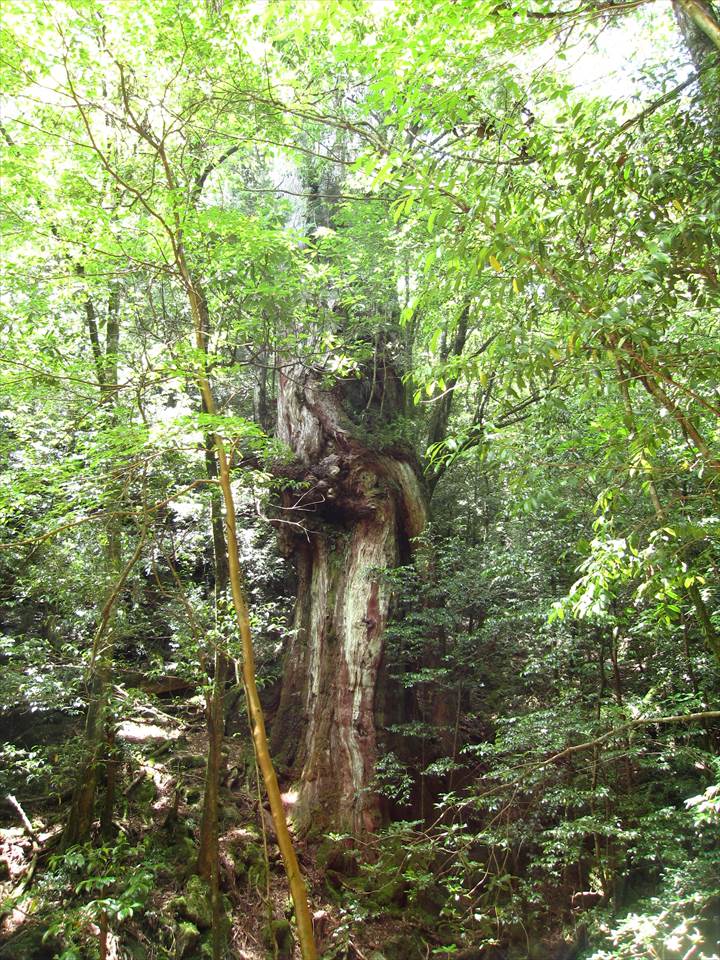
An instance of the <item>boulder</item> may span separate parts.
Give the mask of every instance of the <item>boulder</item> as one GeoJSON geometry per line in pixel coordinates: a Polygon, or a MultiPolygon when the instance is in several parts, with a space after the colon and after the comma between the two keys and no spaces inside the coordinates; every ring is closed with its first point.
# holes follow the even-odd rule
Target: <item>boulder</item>
{"type": "Polygon", "coordinates": [[[174,909],[177,914],[194,924],[200,930],[209,930],[212,925],[212,910],[209,887],[207,883],[195,874],[189,879],[183,895],[174,899],[172,903],[174,909]]]}
{"type": "Polygon", "coordinates": [[[11,935],[4,945],[0,946],[0,960],[53,960],[60,946],[58,942],[53,938],[44,939],[46,930],[40,926],[23,927],[16,933],[11,935]]]}
{"type": "Polygon", "coordinates": [[[175,932],[175,954],[176,960],[182,960],[190,955],[198,945],[200,941],[201,935],[197,926],[189,921],[181,921],[178,925],[175,932]]]}
{"type": "Polygon", "coordinates": [[[264,930],[264,939],[267,947],[272,951],[272,955],[279,960],[292,960],[294,951],[294,937],[291,925],[288,920],[283,919],[279,920],[273,920],[268,923],[264,930]]]}

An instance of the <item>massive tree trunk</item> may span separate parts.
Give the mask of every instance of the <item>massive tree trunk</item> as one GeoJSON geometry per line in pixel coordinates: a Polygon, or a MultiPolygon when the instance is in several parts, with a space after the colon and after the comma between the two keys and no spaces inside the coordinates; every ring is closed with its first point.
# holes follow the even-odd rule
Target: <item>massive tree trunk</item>
{"type": "Polygon", "coordinates": [[[273,729],[274,753],[293,769],[298,785],[292,816],[299,830],[329,826],[356,832],[374,829],[379,824],[379,803],[372,786],[377,749],[376,697],[391,590],[380,572],[408,557],[412,539],[422,531],[426,518],[426,493],[414,452],[401,443],[373,448],[366,436],[378,435],[401,409],[402,386],[388,364],[376,362],[374,376],[326,387],[319,373],[296,364],[285,368],[279,380],[278,434],[298,458],[298,484],[284,495],[281,529],[297,565],[298,593],[292,638],[287,651],[280,703],[273,729]]]}

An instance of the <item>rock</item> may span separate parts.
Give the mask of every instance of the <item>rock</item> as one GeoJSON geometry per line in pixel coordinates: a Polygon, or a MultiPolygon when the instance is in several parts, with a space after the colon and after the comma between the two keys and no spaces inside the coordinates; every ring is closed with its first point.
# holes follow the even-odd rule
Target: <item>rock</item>
{"type": "Polygon", "coordinates": [[[197,856],[198,850],[193,838],[186,835],[179,837],[175,843],[168,849],[168,854],[176,861],[193,861],[197,856]]]}
{"type": "Polygon", "coordinates": [[[134,799],[139,802],[145,804],[152,804],[158,799],[158,791],[157,786],[151,774],[148,774],[138,785],[133,792],[134,799]]]}
{"type": "Polygon", "coordinates": [[[278,960],[292,960],[294,949],[294,938],[291,925],[286,919],[280,920],[272,920],[264,929],[264,939],[267,947],[271,950],[278,960]]]}
{"type": "Polygon", "coordinates": [[[194,839],[186,835],[175,838],[174,842],[165,848],[162,865],[159,869],[158,876],[168,879],[174,878],[183,880],[187,878],[193,869],[197,859],[198,850],[194,839]]]}
{"type": "Polygon", "coordinates": [[[136,940],[132,939],[128,939],[124,945],[127,954],[128,960],[149,960],[147,949],[140,943],[136,940]]]}
{"type": "Polygon", "coordinates": [[[383,948],[383,954],[386,960],[423,960],[427,955],[422,943],[419,939],[410,934],[399,934],[387,940],[383,948]]]}
{"type": "Polygon", "coordinates": [[[388,911],[404,911],[408,901],[408,882],[402,874],[389,875],[383,882],[373,887],[368,886],[367,890],[368,896],[374,903],[388,911]]]}
{"type": "MultiPolygon", "coordinates": [[[[434,935],[441,946],[445,946],[455,951],[452,955],[453,959],[457,956],[461,956],[457,952],[456,943],[458,932],[456,927],[452,922],[446,921],[436,921],[432,927],[434,935]]],[[[441,951],[439,956],[442,957],[441,951]]]]}
{"type": "Polygon", "coordinates": [[[11,710],[0,716],[0,741],[9,742],[27,748],[41,744],[45,745],[62,743],[77,735],[80,724],[78,717],[67,714],[59,710],[11,710]]]}
{"type": "Polygon", "coordinates": [[[357,851],[348,846],[347,842],[326,839],[320,844],[317,854],[317,862],[323,871],[325,885],[329,895],[333,900],[337,900],[340,893],[347,888],[355,890],[360,887],[365,888],[365,878],[360,878],[360,868],[357,851]]]}
{"type": "Polygon", "coordinates": [[[236,876],[250,886],[265,883],[265,861],[263,848],[258,844],[250,842],[244,842],[233,847],[231,854],[236,876]]]}
{"type": "Polygon", "coordinates": [[[174,899],[173,906],[176,912],[197,926],[199,930],[209,930],[212,925],[212,911],[209,887],[199,876],[195,875],[190,878],[187,884],[184,895],[174,899]]]}
{"type": "Polygon", "coordinates": [[[447,960],[509,960],[509,956],[506,951],[496,947],[487,947],[485,948],[471,948],[452,953],[447,955],[447,960]]]}
{"type": "Polygon", "coordinates": [[[198,769],[206,767],[206,758],[200,754],[180,754],[175,759],[176,766],[182,769],[198,769]]]}
{"type": "Polygon", "coordinates": [[[586,928],[583,924],[577,928],[575,940],[571,942],[566,941],[559,934],[554,937],[535,943],[529,955],[527,960],[576,960],[583,953],[587,946],[586,928]]]}
{"type": "Polygon", "coordinates": [[[144,750],[154,751],[160,748],[169,749],[166,745],[168,741],[174,741],[178,739],[178,732],[167,727],[137,719],[125,719],[118,724],[116,731],[117,739],[128,743],[141,744],[144,750]]]}
{"type": "Polygon", "coordinates": [[[11,935],[4,945],[0,947],[0,960],[53,960],[60,946],[54,938],[49,938],[45,943],[43,940],[46,930],[39,927],[22,928],[17,934],[11,935]]]}
{"type": "Polygon", "coordinates": [[[326,910],[323,909],[314,911],[312,918],[313,931],[316,939],[319,943],[323,941],[329,932],[330,926],[330,915],[326,910]]]}
{"type": "Polygon", "coordinates": [[[201,935],[199,929],[192,922],[186,921],[181,921],[176,928],[175,937],[175,951],[176,960],[182,960],[188,956],[195,948],[199,944],[201,935]]]}
{"type": "Polygon", "coordinates": [[[317,855],[317,861],[320,866],[342,877],[356,877],[360,871],[357,852],[343,842],[325,840],[320,846],[317,855]]]}
{"type": "Polygon", "coordinates": [[[571,902],[573,910],[587,910],[601,902],[604,899],[602,894],[596,891],[579,891],[572,894],[571,902]]]}

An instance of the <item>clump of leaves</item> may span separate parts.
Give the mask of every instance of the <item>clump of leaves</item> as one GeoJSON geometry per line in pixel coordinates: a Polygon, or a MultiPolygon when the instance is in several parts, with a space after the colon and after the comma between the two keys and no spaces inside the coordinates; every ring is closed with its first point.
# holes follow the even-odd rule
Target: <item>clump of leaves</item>
{"type": "Polygon", "coordinates": [[[123,835],[115,843],[98,846],[87,844],[74,846],[50,859],[49,868],[40,881],[39,888],[45,901],[53,904],[46,936],[58,938],[65,948],[58,960],[84,960],[97,938],[96,930],[100,930],[102,935],[119,929],[123,923],[145,908],[154,885],[155,877],[159,864],[150,857],[147,842],[134,846],[123,835]]]}

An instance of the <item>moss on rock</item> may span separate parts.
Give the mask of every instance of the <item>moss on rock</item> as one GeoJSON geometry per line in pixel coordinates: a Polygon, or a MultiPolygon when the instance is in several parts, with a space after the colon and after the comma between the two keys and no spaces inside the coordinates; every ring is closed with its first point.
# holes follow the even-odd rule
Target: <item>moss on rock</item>
{"type": "Polygon", "coordinates": [[[53,937],[45,940],[46,928],[38,926],[20,930],[17,934],[11,935],[4,945],[0,945],[0,959],[5,960],[51,960],[56,956],[56,952],[60,945],[53,937]]]}
{"type": "Polygon", "coordinates": [[[392,937],[383,945],[383,954],[384,960],[423,960],[427,955],[425,947],[420,938],[411,934],[403,933],[392,937]]]}
{"type": "Polygon", "coordinates": [[[187,960],[198,945],[200,941],[201,935],[197,926],[189,921],[181,921],[176,928],[175,937],[175,952],[176,960],[187,960]]]}
{"type": "Polygon", "coordinates": [[[231,856],[235,870],[236,876],[250,886],[264,883],[266,870],[264,851],[261,845],[253,842],[244,841],[235,845],[231,849],[231,856]]]}
{"type": "Polygon", "coordinates": [[[271,952],[272,956],[277,957],[277,960],[292,960],[294,951],[294,937],[291,925],[288,920],[283,919],[270,921],[264,929],[263,936],[266,945],[271,952]]]}
{"type": "Polygon", "coordinates": [[[197,926],[199,930],[209,930],[212,925],[212,910],[209,885],[198,876],[194,875],[189,880],[186,886],[184,895],[175,898],[171,903],[172,907],[176,914],[190,921],[197,926]]]}

